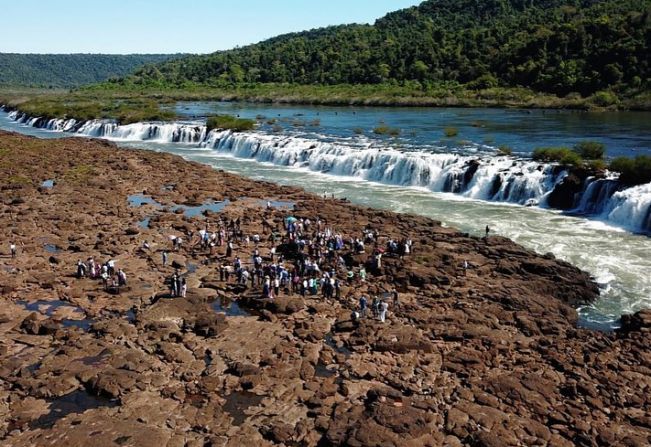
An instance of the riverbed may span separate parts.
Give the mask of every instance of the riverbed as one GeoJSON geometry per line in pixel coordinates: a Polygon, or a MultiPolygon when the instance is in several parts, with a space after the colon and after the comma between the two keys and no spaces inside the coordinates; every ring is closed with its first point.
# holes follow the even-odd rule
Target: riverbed
{"type": "MultiPolygon", "coordinates": [[[[221,150],[213,145],[179,141],[170,143],[161,138],[145,141],[131,133],[125,138],[113,138],[123,145],[173,153],[221,169],[248,177],[302,187],[312,192],[347,198],[355,203],[407,213],[425,215],[472,234],[481,234],[487,224],[493,233],[508,237],[540,253],[551,253],[591,273],[602,288],[601,297],[595,304],[579,309],[582,325],[602,329],[617,327],[619,315],[651,306],[651,238],[628,230],[621,223],[569,215],[542,207],[521,207],[522,200],[507,202],[481,200],[481,195],[440,192],[413,182],[386,182],[384,177],[375,178],[362,168],[347,176],[346,164],[337,172],[307,163],[278,163],[279,158],[242,155],[235,150],[221,150]]],[[[651,113],[596,114],[575,112],[460,109],[387,109],[306,107],[213,103],[187,103],[177,105],[177,111],[185,116],[190,126],[200,125],[203,116],[215,113],[229,113],[247,117],[257,117],[261,124],[259,132],[261,138],[270,140],[269,148],[281,150],[290,138],[307,146],[303,150],[312,150],[314,145],[329,144],[352,151],[373,151],[373,160],[392,151],[434,157],[494,156],[496,148],[503,145],[511,147],[517,157],[525,157],[535,146],[571,145],[581,140],[594,139],[605,143],[611,156],[651,154],[651,113]],[[386,126],[401,130],[398,137],[374,134],[373,129],[378,126],[386,126]],[[459,134],[451,139],[444,135],[443,127],[455,127],[459,134]]],[[[0,127],[46,138],[67,136],[60,132],[53,132],[17,124],[2,114],[0,127]]],[[[338,160],[339,153],[334,155],[330,165],[338,160]]],[[[383,176],[387,167],[379,166],[383,176]]]]}

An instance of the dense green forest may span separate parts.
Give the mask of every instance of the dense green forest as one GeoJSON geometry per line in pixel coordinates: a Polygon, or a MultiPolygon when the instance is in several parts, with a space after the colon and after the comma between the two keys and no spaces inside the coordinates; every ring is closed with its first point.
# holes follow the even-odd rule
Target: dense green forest
{"type": "Polygon", "coordinates": [[[110,78],[125,76],[140,66],[162,62],[181,55],[141,54],[123,55],[89,54],[28,54],[0,53],[0,86],[19,86],[63,88],[75,87],[104,81],[110,78]]]}
{"type": "Polygon", "coordinates": [[[220,86],[259,83],[284,83],[308,85],[367,84],[394,84],[426,91],[442,85],[459,85],[478,90],[497,87],[521,87],[562,96],[599,94],[599,100],[608,106],[619,95],[632,96],[649,89],[651,82],[651,0],[428,0],[417,6],[388,14],[373,25],[345,25],[280,36],[257,44],[202,56],[191,56],[139,69],[133,75],[115,82],[122,85],[153,85],[182,87],[191,84],[220,86]]]}

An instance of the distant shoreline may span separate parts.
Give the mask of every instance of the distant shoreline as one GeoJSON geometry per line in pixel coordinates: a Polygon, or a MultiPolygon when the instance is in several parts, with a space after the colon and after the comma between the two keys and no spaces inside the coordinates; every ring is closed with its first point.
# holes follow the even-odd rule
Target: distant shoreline
{"type": "Polygon", "coordinates": [[[214,101],[235,102],[240,101],[253,103],[347,107],[477,108],[565,110],[598,112],[633,111],[651,111],[651,98],[647,99],[645,93],[627,99],[573,96],[562,98],[521,88],[497,88],[473,91],[464,89],[441,89],[431,92],[424,92],[401,86],[383,85],[341,85],[325,86],[270,84],[250,84],[226,87],[189,85],[178,88],[133,85],[125,86],[107,83],[70,91],[0,87],[0,103],[34,116],[49,118],[74,118],[79,120],[100,119],[114,119],[123,124],[147,120],[172,121],[178,118],[175,114],[161,107],[179,101],[214,101]]]}

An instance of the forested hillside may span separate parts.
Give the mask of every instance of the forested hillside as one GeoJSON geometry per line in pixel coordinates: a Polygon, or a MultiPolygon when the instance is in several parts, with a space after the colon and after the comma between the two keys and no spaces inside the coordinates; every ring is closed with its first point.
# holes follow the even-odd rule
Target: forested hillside
{"type": "Polygon", "coordinates": [[[182,86],[189,82],[215,85],[251,83],[340,84],[361,84],[412,83],[426,89],[443,83],[464,84],[471,89],[520,86],[562,96],[575,93],[585,96],[607,89],[634,94],[648,88],[651,81],[651,0],[429,0],[418,6],[388,14],[373,25],[355,25],[339,26],[280,36],[254,45],[202,56],[192,56],[141,69],[123,82],[182,86]]]}
{"type": "Polygon", "coordinates": [[[125,55],[85,54],[28,54],[0,53],[0,86],[62,87],[72,87],[104,81],[112,77],[118,77],[127,75],[142,65],[162,62],[181,55],[137,54],[125,55]]]}

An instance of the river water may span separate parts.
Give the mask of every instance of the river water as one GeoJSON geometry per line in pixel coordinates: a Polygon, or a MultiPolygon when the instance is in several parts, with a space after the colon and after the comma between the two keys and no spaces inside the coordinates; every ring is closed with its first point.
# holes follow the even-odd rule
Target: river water
{"type": "MultiPolygon", "coordinates": [[[[127,146],[172,153],[247,177],[303,187],[309,191],[346,197],[355,203],[401,212],[424,215],[478,236],[488,224],[496,232],[540,253],[551,253],[591,273],[602,288],[600,300],[579,310],[582,325],[600,329],[616,328],[619,315],[651,306],[651,237],[635,233],[635,225],[627,225],[630,219],[644,217],[651,189],[635,189],[635,201],[605,206],[605,213],[589,218],[569,215],[543,207],[545,194],[557,179],[556,173],[544,171],[524,158],[534,147],[572,145],[581,140],[597,140],[606,144],[609,156],[651,154],[651,113],[598,114],[573,112],[478,109],[409,109],[312,107],[227,103],[180,103],[176,110],[188,120],[182,127],[156,128],[135,125],[125,129],[87,126],[82,134],[107,137],[127,146]],[[208,134],[201,126],[202,117],[216,113],[226,113],[259,119],[259,131],[242,136],[208,134]],[[473,157],[482,157],[487,160],[469,184],[458,187],[438,183],[437,177],[447,174],[447,183],[463,180],[454,170],[473,157]],[[512,184],[496,194],[485,184],[497,171],[512,184]],[[400,129],[399,137],[375,135],[371,129],[382,125],[400,129]],[[515,159],[495,157],[495,148],[501,145],[512,147],[515,159]],[[459,135],[449,138],[444,135],[444,127],[456,127],[459,135]],[[542,206],[521,206],[533,200],[542,206]]],[[[0,117],[0,128],[47,138],[66,136],[66,134],[18,124],[3,113],[0,117]]]]}

